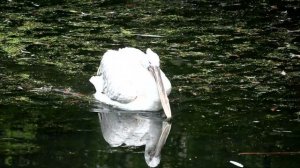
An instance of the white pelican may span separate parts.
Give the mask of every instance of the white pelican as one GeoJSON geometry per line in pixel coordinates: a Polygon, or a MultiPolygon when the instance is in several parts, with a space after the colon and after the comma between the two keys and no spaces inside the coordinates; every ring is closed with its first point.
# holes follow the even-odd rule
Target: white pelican
{"type": "Polygon", "coordinates": [[[147,49],[145,53],[138,49],[126,47],[118,50],[109,50],[104,54],[98,69],[97,75],[90,78],[90,82],[94,85],[96,92],[94,95],[96,99],[102,102],[124,110],[141,111],[157,111],[163,108],[165,114],[167,118],[171,118],[171,112],[168,97],[171,91],[171,83],[160,69],[160,63],[159,56],[150,49],[147,49]]]}

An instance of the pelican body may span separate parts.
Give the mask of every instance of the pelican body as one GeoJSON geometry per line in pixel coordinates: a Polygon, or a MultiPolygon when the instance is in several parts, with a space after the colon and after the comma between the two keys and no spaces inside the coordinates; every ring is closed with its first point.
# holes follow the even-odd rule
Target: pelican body
{"type": "Polygon", "coordinates": [[[165,75],[160,69],[160,63],[159,56],[150,49],[147,49],[145,53],[138,49],[126,47],[118,50],[108,50],[103,56],[97,72],[97,75],[90,78],[90,82],[94,85],[96,92],[94,95],[97,100],[104,103],[124,110],[139,111],[157,111],[163,108],[167,118],[171,118],[171,112],[168,97],[171,91],[171,83],[165,75]]]}

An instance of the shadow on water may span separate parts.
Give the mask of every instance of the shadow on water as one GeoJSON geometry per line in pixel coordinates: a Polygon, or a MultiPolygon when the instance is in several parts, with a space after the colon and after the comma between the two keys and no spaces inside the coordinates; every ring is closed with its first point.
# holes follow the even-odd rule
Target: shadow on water
{"type": "MultiPolygon", "coordinates": [[[[222,0],[150,1],[146,2],[128,1],[54,0],[5,0],[0,2],[0,167],[148,167],[141,155],[146,150],[141,147],[113,148],[102,138],[97,113],[91,113],[94,100],[90,97],[94,91],[92,86],[87,80],[96,73],[101,57],[106,50],[127,46],[139,48],[144,51],[149,47],[160,56],[162,69],[170,79],[173,88],[170,97],[173,119],[172,129],[163,149],[159,167],[189,168],[200,167],[236,167],[235,162],[242,163],[244,167],[273,168],[287,167],[296,168],[300,167],[300,55],[299,4],[298,0],[262,1],[222,0]]],[[[148,123],[157,123],[160,130],[163,126],[162,120],[157,117],[147,117],[141,113],[133,115],[148,123]]],[[[130,119],[130,114],[117,116],[121,122],[122,117],[130,119]]],[[[100,113],[107,118],[114,114],[100,113]]]]}
{"type": "Polygon", "coordinates": [[[171,129],[171,125],[168,121],[164,121],[161,116],[160,112],[143,112],[125,111],[116,109],[100,103],[91,111],[98,112],[98,115],[101,127],[102,134],[106,142],[112,147],[136,147],[145,146],[144,156],[146,162],[148,166],[152,167],[156,167],[159,165],[161,158],[161,151],[166,141],[168,136],[171,129]]]}

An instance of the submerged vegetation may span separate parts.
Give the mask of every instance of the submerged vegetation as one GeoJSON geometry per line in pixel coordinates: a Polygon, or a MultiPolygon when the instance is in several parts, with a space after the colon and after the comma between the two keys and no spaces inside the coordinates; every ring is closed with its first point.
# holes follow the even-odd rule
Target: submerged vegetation
{"type": "Polygon", "coordinates": [[[140,149],[125,151],[121,149],[111,149],[101,138],[96,114],[88,113],[93,105],[92,97],[93,87],[87,80],[95,73],[102,54],[108,49],[115,49],[126,46],[136,47],[142,49],[151,48],[160,55],[162,68],[171,79],[173,89],[170,97],[174,118],[171,132],[162,156],[162,167],[196,167],[200,161],[204,167],[222,167],[228,163],[230,159],[240,159],[247,167],[281,167],[289,164],[289,167],[299,167],[299,155],[272,158],[266,157],[238,156],[238,152],[300,152],[299,134],[300,90],[300,56],[299,41],[300,29],[299,3],[295,0],[269,1],[192,1],[152,1],[148,2],[72,0],[67,1],[33,0],[8,0],[0,3],[0,167],[5,166],[19,167],[24,166],[39,166],[69,167],[76,163],[78,167],[98,165],[112,167],[124,164],[120,158],[127,158],[126,164],[138,167],[145,166],[143,159],[139,159],[140,149]]]}

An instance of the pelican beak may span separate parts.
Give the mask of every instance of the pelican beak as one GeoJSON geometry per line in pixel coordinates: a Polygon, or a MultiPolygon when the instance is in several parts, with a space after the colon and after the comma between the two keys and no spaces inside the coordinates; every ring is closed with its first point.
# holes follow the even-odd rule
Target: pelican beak
{"type": "Polygon", "coordinates": [[[156,66],[149,66],[149,70],[152,74],[154,77],[157,87],[159,95],[164,112],[167,117],[167,118],[171,118],[171,110],[168,97],[164,87],[163,82],[161,77],[160,68],[156,66]]]}

